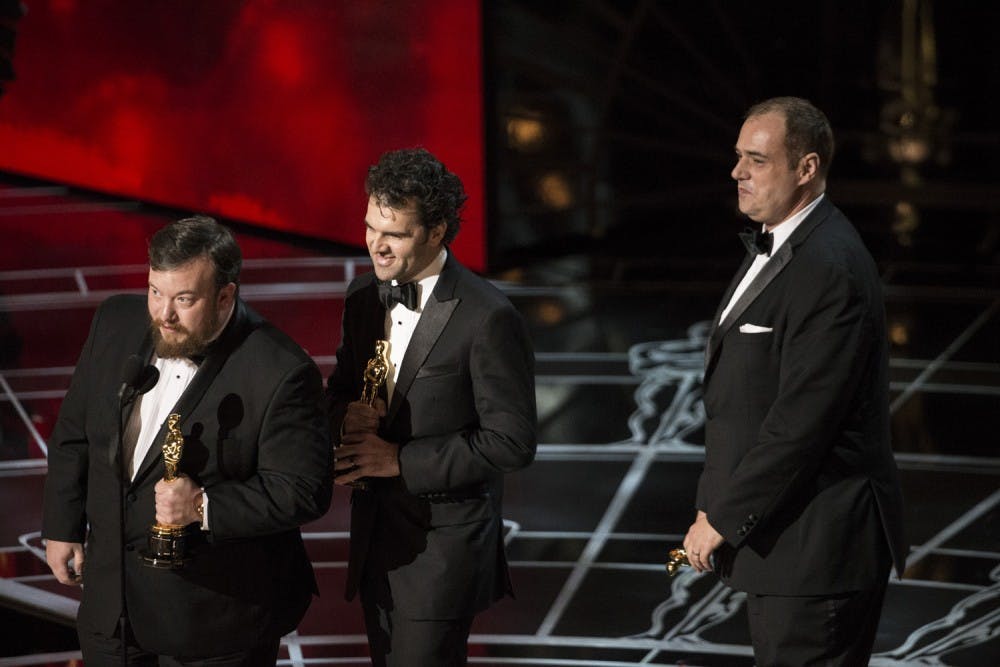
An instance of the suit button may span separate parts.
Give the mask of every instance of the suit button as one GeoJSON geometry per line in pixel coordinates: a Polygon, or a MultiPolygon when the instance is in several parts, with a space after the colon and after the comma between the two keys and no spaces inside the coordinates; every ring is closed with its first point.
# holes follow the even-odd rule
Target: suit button
{"type": "Polygon", "coordinates": [[[748,517],[748,519],[751,523],[755,523],[759,520],[756,514],[751,513],[748,517]]]}
{"type": "Polygon", "coordinates": [[[131,552],[135,550],[135,549],[134,545],[128,544],[130,545],[126,545],[125,550],[129,552],[131,552]]]}
{"type": "Polygon", "coordinates": [[[132,503],[136,501],[137,500],[137,496],[133,493],[129,493],[127,497],[128,502],[132,503]]]}

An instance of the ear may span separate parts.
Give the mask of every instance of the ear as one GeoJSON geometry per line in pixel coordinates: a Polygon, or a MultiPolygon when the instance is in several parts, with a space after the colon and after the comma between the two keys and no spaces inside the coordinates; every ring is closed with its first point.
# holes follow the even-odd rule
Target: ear
{"type": "Polygon", "coordinates": [[[428,239],[431,244],[436,245],[443,245],[443,240],[447,230],[447,225],[444,221],[428,229],[428,239]]]}
{"type": "Polygon", "coordinates": [[[235,283],[230,282],[219,290],[218,298],[218,302],[217,304],[220,310],[224,310],[230,307],[233,303],[237,287],[235,283]]]}
{"type": "Polygon", "coordinates": [[[800,159],[797,169],[798,181],[798,185],[805,185],[819,176],[819,157],[817,153],[813,152],[805,155],[800,159]]]}

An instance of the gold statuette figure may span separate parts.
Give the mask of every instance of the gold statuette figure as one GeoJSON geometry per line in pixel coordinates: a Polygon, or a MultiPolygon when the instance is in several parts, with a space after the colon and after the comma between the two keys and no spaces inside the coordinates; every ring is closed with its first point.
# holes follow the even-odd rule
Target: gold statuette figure
{"type": "MultiPolygon", "coordinates": [[[[151,567],[163,569],[173,569],[182,567],[189,558],[186,552],[186,527],[178,524],[162,524],[158,522],[149,528],[148,541],[148,548],[142,555],[144,564],[151,567]]],[[[178,466],[183,452],[184,442],[183,434],[178,426],[181,416],[173,412],[167,418],[167,431],[162,448],[165,466],[164,481],[170,483],[178,478],[178,466]]]]}
{"type": "MultiPolygon", "coordinates": [[[[369,406],[374,407],[380,389],[385,383],[388,377],[391,362],[389,356],[389,340],[376,340],[374,356],[367,362],[363,375],[363,386],[360,401],[369,406]]],[[[366,490],[369,485],[362,479],[354,481],[350,484],[354,489],[366,490]]]]}
{"type": "Polygon", "coordinates": [[[669,576],[673,577],[682,566],[690,566],[686,552],[683,548],[675,548],[668,553],[668,561],[665,566],[669,576]]]}
{"type": "Polygon", "coordinates": [[[385,340],[377,340],[375,354],[367,363],[363,376],[364,385],[360,400],[370,406],[374,406],[380,387],[385,384],[388,376],[390,362],[388,354],[389,342],[385,340]]]}
{"type": "Polygon", "coordinates": [[[165,437],[162,447],[162,451],[164,458],[165,468],[164,481],[171,482],[177,478],[178,465],[182,456],[184,444],[184,437],[177,425],[180,419],[180,414],[173,413],[168,416],[167,423],[167,427],[168,431],[165,437]]]}

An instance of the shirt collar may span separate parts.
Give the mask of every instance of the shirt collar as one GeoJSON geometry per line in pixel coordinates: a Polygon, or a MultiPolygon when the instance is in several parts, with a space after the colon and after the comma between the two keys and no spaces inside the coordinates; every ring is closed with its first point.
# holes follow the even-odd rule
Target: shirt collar
{"type": "MultiPolygon", "coordinates": [[[[448,255],[447,249],[443,247],[437,257],[414,278],[413,282],[417,285],[418,295],[418,303],[417,312],[422,311],[428,302],[431,294],[438,280],[446,262],[448,255]]],[[[392,280],[392,284],[398,284],[396,280],[392,280]]],[[[399,307],[400,303],[395,306],[399,307]]]]}
{"type": "MultiPolygon", "coordinates": [[[[795,230],[818,205],[826,194],[822,193],[808,204],[808,205],[774,227],[771,231],[773,235],[773,244],[771,252],[772,257],[781,246],[791,235],[795,230]]],[[[762,224],[761,229],[765,229],[762,224]]]]}

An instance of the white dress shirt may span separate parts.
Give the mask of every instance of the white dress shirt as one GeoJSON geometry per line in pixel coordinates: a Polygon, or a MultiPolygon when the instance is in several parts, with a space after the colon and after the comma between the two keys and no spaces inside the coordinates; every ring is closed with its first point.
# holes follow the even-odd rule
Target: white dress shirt
{"type": "Polygon", "coordinates": [[[724,320],[732,308],[766,264],[777,252],[781,246],[791,235],[794,231],[815,208],[825,195],[821,194],[804,208],[772,228],[773,240],[771,254],[758,254],[735,290],[729,302],[720,317],[719,324],[724,320]]]}
{"type": "MultiPolygon", "coordinates": [[[[438,256],[422,271],[414,278],[417,288],[417,309],[412,311],[398,303],[386,312],[385,327],[385,335],[389,341],[390,373],[387,378],[386,383],[388,402],[391,402],[400,367],[411,339],[421,315],[428,302],[447,259],[447,252],[443,247],[438,256]]],[[[391,284],[398,284],[394,279],[391,284]]]]}
{"type": "MultiPolygon", "coordinates": [[[[130,479],[134,480],[138,470],[153,444],[156,435],[199,369],[198,365],[186,357],[176,358],[160,358],[154,352],[151,362],[159,371],[157,382],[151,390],[138,398],[134,410],[138,410],[141,423],[140,431],[131,458],[128,462],[130,479]]],[[[208,495],[202,488],[202,530],[208,530],[208,495]]],[[[215,341],[233,316],[234,305],[214,336],[209,342],[215,341]]]]}
{"type": "Polygon", "coordinates": [[[134,480],[139,467],[152,446],[155,436],[198,370],[198,366],[186,358],[159,358],[154,354],[152,362],[159,372],[157,383],[149,392],[141,396],[136,409],[140,410],[141,428],[134,452],[130,464],[130,478],[134,480]]]}

